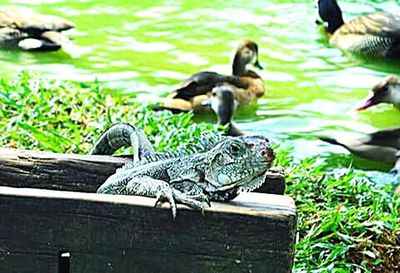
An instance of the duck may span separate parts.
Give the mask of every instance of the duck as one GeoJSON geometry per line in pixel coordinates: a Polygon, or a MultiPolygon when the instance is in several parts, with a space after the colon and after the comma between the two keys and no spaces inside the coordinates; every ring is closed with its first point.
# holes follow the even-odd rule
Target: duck
{"type": "MultiPolygon", "coordinates": [[[[390,172],[395,178],[396,179],[398,184],[400,181],[400,151],[398,151],[396,155],[396,161],[395,165],[391,171],[390,172]]],[[[394,194],[400,196],[400,183],[395,190],[394,193],[394,194]]]]}
{"type": "Polygon", "coordinates": [[[338,145],[342,146],[348,150],[352,153],[363,158],[392,164],[395,163],[398,157],[400,149],[400,128],[393,128],[374,132],[359,138],[338,138],[320,137],[321,140],[331,144],[338,145]]]}
{"type": "Polygon", "coordinates": [[[385,12],[379,12],[359,17],[350,21],[345,23],[343,19],[342,12],[336,0],[316,0],[317,16],[316,24],[323,24],[327,32],[332,34],[329,43],[343,50],[353,53],[359,53],[376,57],[395,58],[400,57],[400,16],[385,12]]]}
{"type": "Polygon", "coordinates": [[[237,107],[237,101],[236,101],[233,89],[229,86],[225,86],[221,85],[213,88],[210,95],[209,99],[203,101],[202,105],[206,107],[210,107],[216,115],[218,119],[218,124],[223,126],[227,126],[226,135],[231,136],[240,136],[244,134],[239,128],[237,128],[233,122],[233,117],[237,107]]]}
{"type": "Polygon", "coordinates": [[[400,149],[396,154],[396,160],[394,166],[389,172],[389,176],[384,177],[384,179],[383,180],[379,179],[378,181],[383,181],[386,185],[386,183],[390,183],[393,187],[394,192],[393,190],[394,195],[396,195],[400,196],[400,149]]]}
{"type": "Polygon", "coordinates": [[[400,79],[394,76],[388,76],[383,79],[373,86],[369,94],[362,104],[361,104],[354,110],[361,111],[369,108],[372,106],[382,103],[386,103],[393,104],[396,108],[400,109],[400,79]]]}
{"type": "Polygon", "coordinates": [[[61,49],[62,45],[68,43],[69,39],[60,32],[71,29],[75,27],[74,23],[56,16],[40,14],[24,8],[10,7],[5,8],[0,8],[0,46],[7,48],[16,48],[27,51],[55,51],[61,49]]]}
{"type": "Polygon", "coordinates": [[[242,40],[236,48],[232,64],[232,75],[223,75],[215,72],[207,71],[198,72],[182,82],[171,94],[164,102],[163,106],[156,107],[156,110],[162,110],[166,109],[175,112],[183,112],[202,109],[202,102],[210,97],[212,89],[217,86],[223,85],[231,87],[234,93],[236,99],[239,105],[247,105],[258,98],[264,95],[265,89],[263,79],[254,71],[247,68],[247,65],[253,65],[259,69],[263,69],[258,60],[258,47],[257,43],[251,40],[242,40]]]}

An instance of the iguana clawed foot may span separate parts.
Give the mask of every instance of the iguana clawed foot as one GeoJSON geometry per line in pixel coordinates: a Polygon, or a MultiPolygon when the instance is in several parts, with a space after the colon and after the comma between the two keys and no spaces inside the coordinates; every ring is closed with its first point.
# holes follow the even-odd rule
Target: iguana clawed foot
{"type": "Polygon", "coordinates": [[[179,203],[183,204],[191,208],[196,210],[200,210],[203,215],[205,208],[204,202],[210,207],[210,202],[208,197],[204,194],[190,195],[183,193],[178,190],[169,187],[167,188],[163,188],[158,195],[156,200],[155,207],[161,206],[165,202],[169,202],[172,212],[173,218],[175,218],[177,213],[177,209],[176,204],[179,203]]]}

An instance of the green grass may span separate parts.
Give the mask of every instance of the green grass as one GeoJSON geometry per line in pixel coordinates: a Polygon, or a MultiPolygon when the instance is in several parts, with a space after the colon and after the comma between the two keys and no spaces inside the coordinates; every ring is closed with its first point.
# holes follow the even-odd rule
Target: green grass
{"type": "Polygon", "coordinates": [[[294,272],[358,272],[396,272],[400,271],[400,198],[392,193],[393,189],[391,185],[377,185],[369,181],[362,172],[356,172],[351,168],[341,173],[332,173],[327,163],[322,163],[315,158],[309,158],[296,163],[287,152],[281,151],[277,164],[284,165],[288,173],[286,193],[294,198],[298,211],[298,230],[299,240],[296,245],[295,266],[294,272]]]}
{"type": "MultiPolygon", "coordinates": [[[[356,172],[350,168],[342,173],[333,172],[327,163],[315,158],[308,158],[299,162],[295,161],[290,150],[279,150],[276,164],[286,167],[287,175],[287,194],[295,199],[298,210],[298,240],[295,251],[295,272],[400,272],[400,198],[393,195],[391,186],[376,185],[369,181],[362,172],[356,172]]],[[[83,84],[41,79],[37,76],[24,72],[14,79],[0,81],[0,146],[7,147],[47,150],[56,152],[87,153],[99,135],[112,124],[120,121],[131,122],[144,130],[153,144],[161,150],[177,147],[181,143],[195,142],[203,131],[218,131],[213,125],[201,123],[197,124],[193,123],[191,114],[172,115],[166,112],[151,112],[148,106],[139,106],[125,97],[110,97],[98,83],[83,84]]]]}
{"type": "Polygon", "coordinates": [[[78,153],[87,153],[102,132],[116,122],[130,122],[143,129],[155,146],[162,150],[168,147],[176,147],[178,144],[196,140],[203,131],[213,131],[217,132],[218,128],[210,124],[193,124],[191,114],[174,115],[166,111],[158,112],[150,111],[150,106],[143,107],[122,97],[113,98],[97,83],[80,83],[62,82],[55,80],[42,80],[39,76],[24,71],[14,79],[0,81],[0,124],[1,131],[0,138],[0,145],[8,147],[45,150],[55,152],[78,153]]]}

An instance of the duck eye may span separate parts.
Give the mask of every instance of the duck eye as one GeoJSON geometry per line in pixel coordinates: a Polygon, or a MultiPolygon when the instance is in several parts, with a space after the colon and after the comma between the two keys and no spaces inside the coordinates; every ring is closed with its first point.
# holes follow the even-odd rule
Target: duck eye
{"type": "Polygon", "coordinates": [[[250,49],[246,48],[243,52],[244,55],[250,56],[252,52],[250,49]]]}
{"type": "Polygon", "coordinates": [[[212,96],[215,97],[217,95],[216,92],[212,92],[212,96]]]}

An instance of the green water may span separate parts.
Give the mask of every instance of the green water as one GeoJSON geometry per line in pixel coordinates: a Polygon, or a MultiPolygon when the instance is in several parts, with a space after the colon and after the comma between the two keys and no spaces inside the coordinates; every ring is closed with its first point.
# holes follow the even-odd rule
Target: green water
{"type": "MultiPolygon", "coordinates": [[[[248,133],[263,133],[288,146],[294,146],[297,157],[326,153],[347,153],[341,148],[327,145],[315,139],[316,135],[336,136],[342,133],[351,135],[399,125],[400,111],[389,105],[382,105],[361,113],[353,112],[354,106],[368,94],[369,88],[381,78],[390,74],[398,74],[400,64],[381,60],[365,60],[344,54],[339,50],[328,45],[327,36],[315,27],[313,1],[308,0],[296,1],[273,0],[257,1],[137,1],[117,0],[113,1],[75,0],[31,0],[27,5],[21,0],[1,0],[1,4],[26,6],[40,12],[63,16],[76,23],[77,28],[68,34],[74,39],[74,48],[67,48],[68,52],[44,53],[31,53],[0,51],[0,72],[3,77],[24,69],[38,70],[58,78],[79,81],[90,81],[97,79],[119,93],[129,94],[141,102],[158,102],[179,82],[195,72],[206,69],[230,74],[230,60],[233,49],[240,39],[247,38],[257,41],[260,47],[260,60],[266,69],[261,72],[267,86],[267,93],[258,103],[237,112],[235,119],[239,127],[248,133]]],[[[384,10],[400,13],[400,4],[394,0],[376,1],[340,1],[346,20],[365,13],[384,10]]],[[[202,118],[210,121],[214,118],[210,115],[202,118]]]]}

